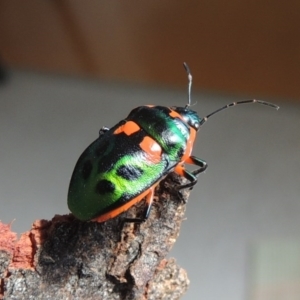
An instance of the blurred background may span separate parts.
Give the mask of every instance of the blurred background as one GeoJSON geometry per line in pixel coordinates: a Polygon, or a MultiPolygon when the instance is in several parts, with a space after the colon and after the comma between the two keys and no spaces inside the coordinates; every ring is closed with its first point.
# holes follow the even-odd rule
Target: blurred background
{"type": "Polygon", "coordinates": [[[66,203],[69,180],[79,155],[97,136],[101,126],[112,126],[127,115],[133,107],[145,104],[175,105],[184,106],[187,100],[187,77],[182,65],[183,60],[188,63],[193,73],[193,101],[198,103],[192,108],[203,116],[232,101],[256,98],[274,102],[282,107],[279,111],[257,105],[244,105],[226,111],[210,119],[200,132],[193,153],[208,162],[208,167],[191,194],[181,234],[171,254],[188,273],[192,284],[183,299],[228,300],[287,300],[300,299],[300,103],[300,1],[180,1],[83,1],[75,0],[29,1],[1,0],[0,6],[0,221],[7,223],[12,222],[12,229],[19,233],[28,230],[35,219],[50,218],[55,214],[67,214],[68,210],[66,203]]]}

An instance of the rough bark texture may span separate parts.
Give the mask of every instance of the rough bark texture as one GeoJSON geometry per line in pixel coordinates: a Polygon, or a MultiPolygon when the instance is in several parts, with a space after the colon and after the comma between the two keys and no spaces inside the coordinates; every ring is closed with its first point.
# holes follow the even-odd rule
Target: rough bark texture
{"type": "Polygon", "coordinates": [[[124,218],[139,216],[143,213],[145,206],[143,201],[118,217],[103,223],[83,222],[76,220],[72,215],[56,216],[50,221],[41,220],[34,223],[32,229],[24,234],[17,242],[16,234],[11,232],[9,225],[0,224],[0,298],[9,299],[151,299],[179,299],[188,287],[189,281],[185,271],[177,266],[174,259],[165,259],[167,255],[178,236],[180,227],[185,211],[185,205],[182,200],[186,200],[189,193],[185,192],[181,198],[173,187],[179,180],[177,176],[172,174],[157,187],[156,196],[149,219],[142,224],[124,223],[124,218]]]}

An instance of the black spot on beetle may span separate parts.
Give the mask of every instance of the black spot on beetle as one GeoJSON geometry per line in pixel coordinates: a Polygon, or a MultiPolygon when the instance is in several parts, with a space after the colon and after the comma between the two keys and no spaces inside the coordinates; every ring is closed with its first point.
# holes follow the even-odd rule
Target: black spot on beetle
{"type": "Polygon", "coordinates": [[[96,186],[96,192],[101,195],[104,194],[108,193],[112,193],[115,189],[115,185],[111,182],[107,180],[104,179],[104,180],[99,181],[96,186]]]}
{"type": "Polygon", "coordinates": [[[183,156],[184,152],[185,149],[182,147],[180,147],[177,153],[179,159],[180,158],[183,156]]]}
{"type": "Polygon", "coordinates": [[[82,169],[82,176],[84,180],[87,180],[89,177],[91,173],[93,166],[90,160],[86,160],[88,161],[85,161],[82,169]]]}
{"type": "Polygon", "coordinates": [[[107,145],[106,143],[102,143],[101,145],[101,142],[98,146],[97,148],[96,146],[95,153],[95,154],[97,157],[105,155],[105,154],[107,150],[107,145]]]}
{"type": "Polygon", "coordinates": [[[122,165],[124,166],[119,167],[117,171],[117,175],[127,180],[133,180],[137,179],[143,174],[143,170],[137,167],[133,167],[122,165]]]}

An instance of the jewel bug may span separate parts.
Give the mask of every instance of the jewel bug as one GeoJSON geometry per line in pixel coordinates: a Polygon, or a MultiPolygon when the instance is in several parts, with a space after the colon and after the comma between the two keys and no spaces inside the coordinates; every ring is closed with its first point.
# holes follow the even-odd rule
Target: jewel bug
{"type": "Polygon", "coordinates": [[[192,155],[192,150],[196,135],[202,125],[213,115],[225,109],[241,104],[256,103],[279,109],[277,105],[267,102],[253,99],[230,103],[214,111],[203,118],[199,117],[197,112],[190,109],[191,103],[191,94],[192,76],[188,66],[184,63],[188,76],[188,103],[183,107],[168,107],[151,105],[138,107],[132,110],[126,118],[111,128],[104,127],[99,131],[99,136],[82,154],[77,162],[71,178],[68,195],[68,205],[71,212],[80,220],[88,220],[103,222],[114,217],[127,210],[133,205],[145,198],[146,202],[145,214],[142,219],[134,219],[129,221],[145,221],[149,215],[153,199],[155,188],[161,180],[167,176],[170,172],[174,172],[187,179],[188,183],[178,187],[178,189],[191,188],[197,183],[197,175],[207,168],[206,162],[192,155]],[[193,171],[188,171],[185,167],[185,163],[198,167],[193,171]]]}

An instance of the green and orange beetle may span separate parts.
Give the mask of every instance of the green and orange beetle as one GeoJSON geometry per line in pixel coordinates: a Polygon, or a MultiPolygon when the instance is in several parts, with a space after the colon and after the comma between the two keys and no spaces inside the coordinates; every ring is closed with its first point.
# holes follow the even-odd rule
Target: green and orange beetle
{"type": "Polygon", "coordinates": [[[99,137],[82,153],[75,167],[70,183],[68,197],[68,206],[72,213],[80,220],[88,220],[103,222],[114,217],[127,210],[136,203],[146,197],[146,205],[145,214],[142,219],[135,219],[130,221],[145,221],[149,215],[154,195],[154,190],[158,183],[171,172],[175,172],[188,180],[187,184],[177,187],[180,189],[193,187],[197,181],[197,175],[207,168],[206,162],[192,155],[192,151],[197,132],[208,118],[220,111],[239,104],[258,103],[278,109],[279,107],[271,103],[258,100],[246,100],[229,104],[217,110],[201,119],[196,112],[190,109],[191,103],[191,91],[192,77],[188,65],[184,63],[189,79],[188,91],[189,101],[185,107],[143,106],[133,109],[126,118],[110,129],[103,127],[100,131],[99,137]],[[197,166],[196,170],[190,172],[185,167],[185,163],[197,166]]]}

